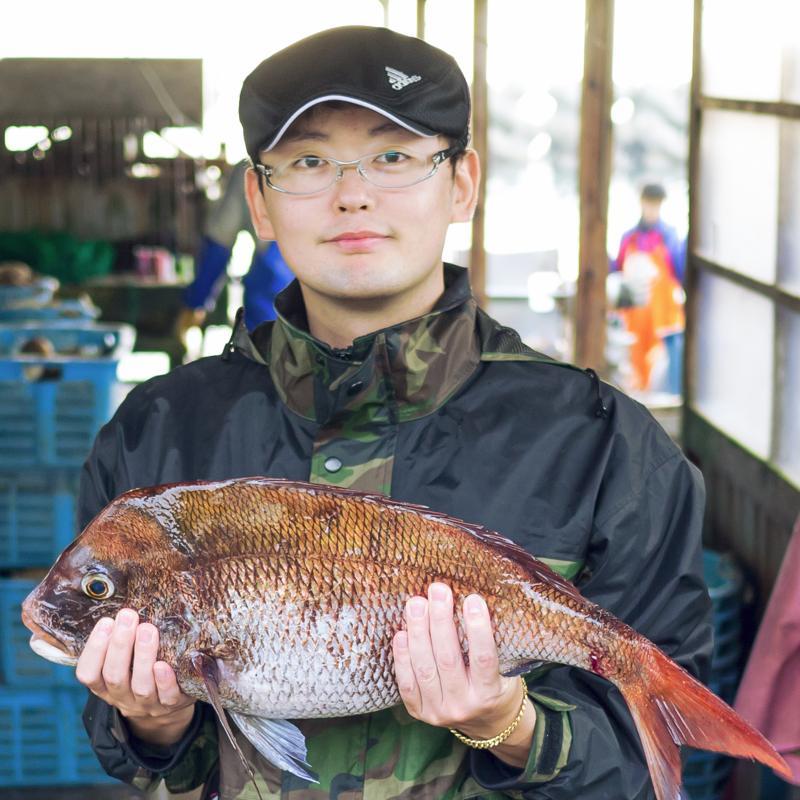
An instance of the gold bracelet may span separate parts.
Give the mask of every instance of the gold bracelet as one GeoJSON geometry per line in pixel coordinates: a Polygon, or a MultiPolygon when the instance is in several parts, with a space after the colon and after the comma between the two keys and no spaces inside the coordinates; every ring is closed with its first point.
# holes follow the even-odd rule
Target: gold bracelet
{"type": "Polygon", "coordinates": [[[477,749],[489,749],[495,747],[505,741],[518,726],[522,719],[525,711],[528,694],[527,686],[524,677],[520,676],[520,680],[522,684],[522,699],[519,710],[515,718],[508,727],[494,737],[487,739],[472,739],[465,736],[456,729],[450,729],[450,732],[461,742],[470,747],[477,749]]]}

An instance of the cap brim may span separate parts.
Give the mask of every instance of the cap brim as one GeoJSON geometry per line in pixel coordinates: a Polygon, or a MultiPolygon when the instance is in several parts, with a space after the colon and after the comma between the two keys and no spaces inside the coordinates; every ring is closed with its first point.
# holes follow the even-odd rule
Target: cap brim
{"type": "Polygon", "coordinates": [[[283,124],[272,141],[260,149],[261,152],[269,151],[278,144],[288,129],[297,118],[311,107],[322,103],[334,101],[346,102],[366,108],[385,117],[399,126],[404,128],[417,135],[429,138],[439,135],[427,129],[414,126],[389,112],[379,106],[359,98],[337,94],[323,96],[312,99],[297,109],[283,124]]]}

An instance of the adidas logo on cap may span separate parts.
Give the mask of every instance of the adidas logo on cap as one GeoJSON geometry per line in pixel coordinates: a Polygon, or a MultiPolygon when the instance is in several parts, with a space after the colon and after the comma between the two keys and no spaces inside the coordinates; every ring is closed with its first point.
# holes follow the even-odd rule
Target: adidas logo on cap
{"type": "Polygon", "coordinates": [[[412,75],[410,76],[399,70],[386,66],[385,69],[389,82],[394,90],[400,90],[411,84],[422,80],[421,76],[417,75],[412,75]]]}

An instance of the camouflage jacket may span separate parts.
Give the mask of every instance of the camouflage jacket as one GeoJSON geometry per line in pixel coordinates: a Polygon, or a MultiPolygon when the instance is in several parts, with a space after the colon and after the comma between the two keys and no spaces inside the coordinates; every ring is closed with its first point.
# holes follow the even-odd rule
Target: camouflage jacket
{"type": "MultiPolygon", "coordinates": [[[[334,350],[309,335],[299,288],[292,283],[278,299],[279,320],[261,325],[252,336],[239,324],[225,353],[181,367],[134,389],[98,438],[83,473],[79,522],[84,524],[114,496],[136,485],[256,475],[315,481],[382,492],[475,522],[513,538],[580,587],[584,594],[638,629],[696,675],[706,670],[711,646],[708,596],[702,578],[700,536],[703,502],[702,480],[646,410],[593,375],[534,353],[475,306],[465,269],[445,266],[446,291],[430,314],[357,339],[347,350],[334,350]]],[[[650,798],[652,793],[637,734],[621,696],[611,684],[583,670],[549,665],[526,676],[538,717],[527,767],[513,770],[485,751],[469,751],[447,731],[411,719],[402,706],[359,717],[299,721],[319,784],[310,784],[258,760],[258,782],[263,798],[419,799],[464,798],[650,798]]],[[[131,740],[123,720],[108,706],[92,696],[84,718],[100,761],[112,775],[147,790],[164,780],[173,793],[219,784],[223,798],[256,798],[204,704],[198,703],[191,729],[176,747],[160,749],[131,740]]]]}

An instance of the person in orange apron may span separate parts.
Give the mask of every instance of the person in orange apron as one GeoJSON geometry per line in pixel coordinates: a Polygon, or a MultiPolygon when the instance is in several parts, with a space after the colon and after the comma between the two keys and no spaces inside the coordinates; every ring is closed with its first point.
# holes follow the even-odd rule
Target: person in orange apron
{"type": "Polygon", "coordinates": [[[668,362],[664,387],[669,394],[680,394],[681,390],[685,295],[682,286],[685,257],[685,249],[675,230],[663,222],[660,215],[665,192],[659,184],[649,184],[642,189],[642,216],[637,225],[622,236],[617,259],[611,265],[612,271],[622,271],[625,285],[644,288],[643,292],[635,292],[632,305],[618,309],[627,328],[637,338],[631,347],[632,389],[643,391],[651,390],[653,364],[665,348],[668,362]]]}

